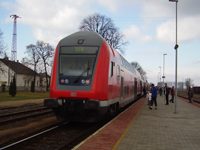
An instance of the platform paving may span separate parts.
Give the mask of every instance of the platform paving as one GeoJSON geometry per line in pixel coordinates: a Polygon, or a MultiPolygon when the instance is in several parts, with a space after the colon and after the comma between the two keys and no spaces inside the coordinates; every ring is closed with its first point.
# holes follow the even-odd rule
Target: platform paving
{"type": "Polygon", "coordinates": [[[124,137],[120,142],[116,149],[119,150],[200,150],[200,104],[192,104],[187,101],[182,99],[183,98],[178,98],[177,103],[177,114],[175,114],[175,103],[169,103],[169,105],[165,105],[163,97],[158,96],[157,100],[158,104],[158,110],[154,109],[150,110],[147,105],[144,105],[142,109],[124,137]]]}
{"type": "Polygon", "coordinates": [[[178,98],[177,103],[177,114],[175,114],[175,103],[169,103],[169,105],[165,105],[164,99],[162,97],[158,96],[157,100],[158,104],[158,109],[153,108],[152,110],[149,109],[145,98],[143,98],[138,102],[130,107],[129,109],[107,125],[94,134],[89,138],[73,149],[84,150],[88,149],[95,150],[200,150],[200,105],[198,104],[190,103],[182,98],[178,98]]]}

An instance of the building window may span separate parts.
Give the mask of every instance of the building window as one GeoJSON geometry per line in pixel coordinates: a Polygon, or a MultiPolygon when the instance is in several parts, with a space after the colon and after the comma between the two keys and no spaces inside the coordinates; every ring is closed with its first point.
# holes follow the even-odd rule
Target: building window
{"type": "Polygon", "coordinates": [[[24,85],[26,88],[26,80],[24,80],[24,85]]]}

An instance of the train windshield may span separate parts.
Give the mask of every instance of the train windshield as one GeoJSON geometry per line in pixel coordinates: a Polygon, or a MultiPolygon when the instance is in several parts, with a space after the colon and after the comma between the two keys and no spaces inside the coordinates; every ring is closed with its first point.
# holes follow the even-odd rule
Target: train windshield
{"type": "Polygon", "coordinates": [[[61,47],[60,52],[60,61],[59,70],[60,76],[80,77],[87,77],[91,76],[93,72],[97,54],[98,51],[98,47],[61,47]]]}

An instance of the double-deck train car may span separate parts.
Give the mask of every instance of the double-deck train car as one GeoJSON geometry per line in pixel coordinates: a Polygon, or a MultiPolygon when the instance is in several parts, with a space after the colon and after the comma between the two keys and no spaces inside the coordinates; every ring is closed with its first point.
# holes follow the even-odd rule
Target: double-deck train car
{"type": "Polygon", "coordinates": [[[135,99],[142,94],[142,86],[147,84],[145,82],[135,68],[133,67],[116,51],[97,33],[92,31],[80,31],[63,38],[58,44],[56,49],[52,71],[50,89],[50,94],[49,99],[44,99],[44,106],[53,108],[53,110],[58,120],[62,120],[84,122],[93,122],[100,121],[105,115],[114,113],[121,108],[135,99]]]}

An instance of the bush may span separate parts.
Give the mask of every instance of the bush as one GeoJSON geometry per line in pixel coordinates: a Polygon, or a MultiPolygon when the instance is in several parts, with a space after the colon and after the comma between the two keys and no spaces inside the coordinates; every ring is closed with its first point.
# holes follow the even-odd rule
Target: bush
{"type": "Polygon", "coordinates": [[[5,86],[7,85],[3,84],[2,85],[2,92],[5,92],[5,86]]]}
{"type": "Polygon", "coordinates": [[[12,95],[13,87],[13,82],[11,80],[9,88],[9,95],[12,95]]]}
{"type": "Polygon", "coordinates": [[[14,74],[13,81],[13,89],[12,96],[13,98],[16,94],[17,89],[16,88],[16,81],[15,76],[14,74]]]}
{"type": "Polygon", "coordinates": [[[14,74],[13,81],[11,81],[9,89],[9,96],[10,94],[13,98],[16,94],[16,90],[17,92],[16,85],[16,81],[15,76],[14,74]]]}
{"type": "Polygon", "coordinates": [[[31,83],[31,92],[35,92],[35,84],[33,80],[31,83]]]}

